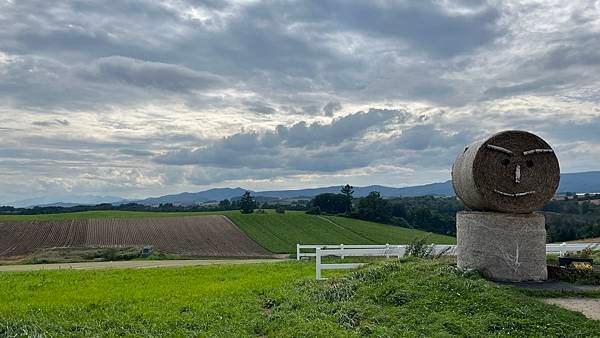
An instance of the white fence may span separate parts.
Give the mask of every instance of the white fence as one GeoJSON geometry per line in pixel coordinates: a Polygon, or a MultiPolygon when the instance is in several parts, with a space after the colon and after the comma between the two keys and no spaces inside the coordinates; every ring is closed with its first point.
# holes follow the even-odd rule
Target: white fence
{"type": "MultiPolygon", "coordinates": [[[[297,257],[298,261],[302,257],[316,257],[316,279],[319,280],[323,279],[321,275],[322,270],[333,269],[353,269],[359,267],[366,263],[322,263],[322,257],[329,256],[337,256],[343,259],[346,257],[370,256],[375,257],[395,257],[399,258],[405,255],[407,245],[392,245],[388,244],[382,245],[305,245],[297,244],[297,257]],[[306,252],[301,249],[314,249],[314,252],[306,252]]],[[[573,252],[582,250],[589,247],[596,249],[600,249],[600,245],[596,243],[564,243],[560,244],[546,244],[546,253],[558,253],[562,255],[567,252],[573,252]]],[[[455,255],[456,245],[434,245],[434,253],[443,253],[446,255],[455,255]]]]}

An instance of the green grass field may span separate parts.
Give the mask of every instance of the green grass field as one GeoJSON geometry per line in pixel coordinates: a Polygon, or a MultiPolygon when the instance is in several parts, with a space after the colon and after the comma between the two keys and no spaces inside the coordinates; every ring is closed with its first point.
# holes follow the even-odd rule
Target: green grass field
{"type": "MultiPolygon", "coordinates": [[[[124,218],[147,217],[164,217],[196,215],[222,214],[227,216],[244,231],[247,235],[269,251],[276,253],[295,253],[297,243],[308,244],[406,244],[413,240],[427,235],[427,233],[419,230],[403,228],[341,217],[309,215],[302,212],[289,211],[284,214],[279,214],[270,209],[263,214],[242,214],[238,211],[191,213],[186,212],[176,213],[142,212],[114,211],[99,211],[41,215],[0,215],[0,220],[24,221],[39,220],[83,219],[88,218],[124,218]]],[[[430,238],[432,243],[445,244],[455,243],[455,239],[448,236],[432,234],[430,238]]]]}
{"type": "Polygon", "coordinates": [[[473,275],[461,273],[444,260],[430,261],[409,259],[401,263],[394,260],[351,272],[335,272],[338,277],[324,282],[314,282],[314,263],[303,262],[133,270],[64,271],[45,271],[25,273],[0,273],[0,336],[149,336],[270,337],[447,336],[568,336],[591,337],[600,333],[600,322],[586,319],[582,315],[545,304],[508,287],[501,287],[473,275]]]}
{"type": "MultiPolygon", "coordinates": [[[[278,253],[295,253],[297,243],[308,244],[402,244],[410,243],[413,239],[422,237],[428,234],[419,230],[409,229],[340,217],[308,215],[302,212],[287,212],[283,214],[278,214],[272,213],[244,215],[240,213],[232,213],[226,215],[254,240],[270,251],[278,253]]],[[[431,235],[432,242],[443,244],[456,242],[454,238],[441,235],[431,235]]]]}

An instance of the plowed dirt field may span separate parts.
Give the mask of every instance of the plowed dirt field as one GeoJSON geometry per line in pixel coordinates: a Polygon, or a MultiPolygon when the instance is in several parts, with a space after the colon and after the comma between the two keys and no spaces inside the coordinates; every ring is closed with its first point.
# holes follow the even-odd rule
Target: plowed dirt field
{"type": "Polygon", "coordinates": [[[162,251],[182,255],[209,257],[261,257],[272,255],[249,238],[225,216],[217,215],[204,216],[175,217],[163,218],[103,219],[14,222],[0,222],[0,259],[26,256],[33,253],[38,249],[58,247],[119,247],[151,245],[162,251]]]}

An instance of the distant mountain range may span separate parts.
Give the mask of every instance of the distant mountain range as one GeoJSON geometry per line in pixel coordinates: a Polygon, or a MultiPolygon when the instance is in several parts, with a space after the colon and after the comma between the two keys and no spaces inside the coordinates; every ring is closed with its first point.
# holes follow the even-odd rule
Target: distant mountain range
{"type": "MultiPolygon", "coordinates": [[[[194,193],[187,192],[138,200],[128,200],[117,197],[109,196],[102,197],[89,195],[59,199],[55,197],[48,197],[18,201],[11,205],[23,207],[30,206],[70,206],[78,204],[92,204],[107,203],[118,204],[132,202],[147,205],[157,205],[163,203],[169,203],[185,205],[239,198],[247,189],[238,188],[217,188],[194,193]]],[[[354,188],[354,197],[365,197],[370,191],[379,191],[383,197],[404,197],[429,195],[448,196],[454,195],[452,183],[449,179],[445,182],[398,188],[375,185],[354,188]]],[[[600,171],[590,171],[592,172],[566,173],[562,174],[558,192],[600,193],[600,171]]],[[[264,191],[251,191],[254,196],[269,199],[309,198],[322,193],[338,193],[341,186],[324,187],[307,189],[264,191]]]]}
{"type": "Polygon", "coordinates": [[[126,200],[122,198],[113,196],[80,195],[59,196],[51,195],[53,196],[46,196],[28,199],[12,202],[7,204],[16,207],[48,206],[55,206],[68,207],[80,205],[94,205],[104,203],[111,203],[115,204],[124,202],[126,200]]]}

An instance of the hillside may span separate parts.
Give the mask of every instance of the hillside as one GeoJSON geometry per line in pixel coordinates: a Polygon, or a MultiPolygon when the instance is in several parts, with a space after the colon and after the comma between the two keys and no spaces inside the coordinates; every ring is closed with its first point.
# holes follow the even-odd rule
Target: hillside
{"type": "Polygon", "coordinates": [[[220,215],[202,215],[204,216],[137,218],[99,218],[85,219],[13,222],[8,221],[0,222],[0,259],[12,259],[28,256],[37,252],[41,249],[60,248],[115,248],[152,246],[160,251],[183,256],[208,257],[267,257],[269,253],[250,239],[234,224],[228,219],[220,215]]]}
{"type": "MultiPolygon", "coordinates": [[[[270,251],[277,253],[293,253],[296,249],[296,244],[391,244],[406,244],[413,240],[427,235],[427,233],[419,230],[403,228],[341,217],[308,215],[302,212],[286,212],[286,214],[271,213],[244,215],[240,213],[233,213],[226,215],[235,223],[251,238],[270,251]]],[[[437,235],[432,235],[431,240],[436,243],[443,244],[455,243],[455,239],[449,236],[437,235]]]]}
{"type": "MultiPolygon", "coordinates": [[[[265,214],[253,214],[245,215],[237,211],[231,211],[215,213],[169,213],[147,212],[105,211],[42,215],[0,216],[0,223],[8,224],[20,221],[30,227],[43,221],[60,223],[63,230],[67,231],[72,220],[77,220],[89,228],[92,224],[106,232],[110,224],[129,224],[138,232],[143,230],[143,224],[176,224],[181,222],[175,220],[158,221],[164,217],[170,218],[176,217],[180,220],[185,220],[191,218],[186,216],[205,216],[213,214],[221,214],[226,216],[231,220],[249,237],[262,247],[274,253],[294,253],[297,243],[308,244],[405,244],[416,238],[426,236],[427,232],[341,217],[308,215],[303,212],[287,212],[283,214],[277,214],[271,209],[265,214]],[[138,218],[145,218],[153,222],[139,223],[138,218]]],[[[455,239],[451,237],[433,234],[430,241],[441,244],[454,243],[455,239]]],[[[129,240],[125,234],[113,236],[125,242],[116,244],[140,244],[141,242],[129,240]]],[[[204,236],[211,236],[205,241],[212,242],[211,237],[221,238],[218,233],[208,232],[204,236]]],[[[174,241],[186,241],[188,240],[172,235],[174,241]]],[[[206,252],[207,256],[222,255],[206,252]]],[[[171,247],[177,247],[178,243],[173,243],[171,247]]],[[[12,229],[19,228],[13,225],[12,229]]],[[[165,250],[170,252],[166,245],[165,250]]],[[[27,242],[36,241],[32,239],[27,242]]],[[[4,236],[8,238],[8,233],[4,236]]]]}

